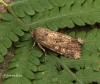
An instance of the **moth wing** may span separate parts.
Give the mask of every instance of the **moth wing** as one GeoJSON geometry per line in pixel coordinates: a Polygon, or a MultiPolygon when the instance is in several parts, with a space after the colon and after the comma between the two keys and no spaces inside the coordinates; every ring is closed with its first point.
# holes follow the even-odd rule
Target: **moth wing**
{"type": "Polygon", "coordinates": [[[44,38],[43,39],[38,41],[40,44],[46,47],[51,50],[56,52],[60,54],[68,57],[77,59],[81,57],[81,46],[77,39],[66,35],[64,34],[52,31],[48,30],[50,31],[45,32],[44,38]]]}

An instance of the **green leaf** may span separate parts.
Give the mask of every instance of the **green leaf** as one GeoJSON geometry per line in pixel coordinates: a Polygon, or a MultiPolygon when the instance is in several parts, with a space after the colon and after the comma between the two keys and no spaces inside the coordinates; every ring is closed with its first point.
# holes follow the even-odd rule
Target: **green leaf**
{"type": "MultiPolygon", "coordinates": [[[[2,49],[0,51],[1,55],[3,56],[7,54],[7,48],[10,48],[12,44],[12,41],[16,42],[17,40],[18,42],[19,38],[18,36],[23,36],[24,34],[25,33],[21,30],[27,31],[29,29],[26,27],[22,25],[24,24],[19,24],[19,23],[13,20],[14,21],[8,22],[1,22],[0,25],[0,46],[2,49]]],[[[8,17],[9,17],[9,16],[8,15],[8,17]]]]}
{"type": "Polygon", "coordinates": [[[25,69],[24,72],[24,76],[25,76],[30,79],[34,79],[34,73],[28,69],[25,69]]]}
{"type": "Polygon", "coordinates": [[[17,0],[17,1],[15,0],[14,3],[13,3],[8,7],[9,11],[12,11],[14,16],[23,17],[23,18],[18,18],[21,20],[22,19],[22,20],[24,19],[24,22],[26,22],[25,20],[26,18],[30,21],[26,23],[26,24],[33,29],[37,27],[48,27],[50,29],[57,31],[59,27],[60,28],[65,28],[66,26],[70,28],[73,28],[75,25],[74,24],[81,26],[86,24],[84,23],[91,24],[95,24],[96,22],[100,22],[99,11],[100,13],[99,9],[100,9],[99,5],[100,1],[98,0],[92,1],[94,0],[86,0],[88,1],[83,0],[79,1],[81,0],[73,1],[75,0],[66,0],[68,1],[64,0],[63,1],[55,0],[57,1],[51,0],[46,0],[40,1],[36,0],[32,1],[28,0],[23,0],[21,1],[17,0]],[[31,19],[32,16],[32,21],[31,19]],[[9,8],[10,6],[10,10],[9,8]],[[47,5],[49,6],[46,6],[47,5]]]}
{"type": "Polygon", "coordinates": [[[100,20],[98,16],[99,16],[99,14],[100,10],[99,12],[100,7],[95,5],[95,4],[99,4],[100,2],[97,0],[96,1],[90,0],[86,1],[82,0],[82,1],[79,0],[75,1],[73,0],[69,1],[69,0],[62,2],[62,1],[60,2],[59,0],[55,1],[51,0],[49,1],[55,6],[57,6],[49,10],[45,10],[45,11],[41,13],[37,13],[33,16],[32,21],[29,25],[33,28],[39,27],[43,27],[46,26],[46,27],[51,29],[53,30],[57,30],[59,28],[65,28],[66,26],[70,28],[73,28],[75,25],[74,24],[81,26],[86,24],[85,23],[93,25],[94,24],[97,22],[100,22],[100,20]],[[93,18],[95,17],[98,17],[98,19],[93,18]],[[60,6],[62,7],[59,7],[60,6]]]}
{"type": "Polygon", "coordinates": [[[9,78],[7,80],[6,79],[4,83],[3,81],[3,84],[8,84],[6,83],[14,84],[12,83],[17,84],[31,84],[31,83],[30,79],[34,79],[35,75],[34,72],[36,72],[38,68],[37,65],[41,64],[40,63],[39,58],[37,58],[42,56],[42,54],[41,52],[36,50],[37,49],[39,48],[35,47],[29,51],[27,50],[30,49],[31,44],[29,44],[33,42],[29,41],[25,41],[27,42],[23,44],[23,43],[20,44],[19,42],[19,45],[24,45],[22,46],[16,46],[19,48],[15,51],[15,55],[11,60],[9,66],[10,71],[9,69],[9,71],[5,73],[3,77],[5,78],[9,78]],[[38,55],[38,52],[41,53],[41,55],[40,53],[37,57],[36,52],[34,55],[34,51],[37,52],[38,55]],[[15,76],[17,75],[18,77],[15,76]],[[9,77],[10,76],[12,77],[9,77]]]}
{"type": "Polygon", "coordinates": [[[11,14],[7,13],[1,13],[0,16],[0,18],[5,20],[10,21],[14,20],[14,18],[11,14]]]}
{"type": "Polygon", "coordinates": [[[3,49],[0,49],[0,53],[3,55],[5,55],[7,52],[7,48],[1,43],[0,42],[0,47],[3,49]]]}
{"type": "Polygon", "coordinates": [[[67,70],[62,70],[64,71],[61,71],[57,77],[52,79],[53,84],[55,82],[58,84],[73,84],[72,81],[74,80],[68,72],[65,71],[67,70]],[[65,81],[65,79],[66,79],[66,80],[65,81]]]}
{"type": "Polygon", "coordinates": [[[57,62],[56,61],[53,57],[52,55],[46,57],[49,57],[47,59],[49,60],[45,62],[44,63],[39,65],[38,70],[38,71],[35,75],[35,81],[34,79],[33,84],[51,84],[51,80],[53,76],[54,77],[57,76],[58,72],[56,67],[55,67],[57,62]]]}
{"type": "MultiPolygon", "coordinates": [[[[17,77],[19,78],[14,77],[12,78],[10,78],[3,82],[2,84],[15,84],[13,83],[18,84],[23,84],[21,83],[27,84],[31,84],[31,82],[25,77],[17,77]]],[[[19,74],[19,76],[20,76],[20,75],[19,74]]]]}
{"type": "Polygon", "coordinates": [[[1,37],[0,41],[3,45],[4,44],[5,47],[8,48],[12,45],[12,43],[10,39],[10,37],[9,39],[6,35],[5,37],[1,37]]]}
{"type": "Polygon", "coordinates": [[[52,3],[51,3],[47,0],[43,0],[41,1],[42,0],[39,1],[41,5],[45,8],[50,9],[54,8],[53,7],[52,3]]]}
{"type": "Polygon", "coordinates": [[[30,34],[29,33],[25,33],[24,35],[20,37],[21,42],[22,41],[26,41],[30,39],[30,34]]]}
{"type": "Polygon", "coordinates": [[[100,75],[100,71],[97,72],[92,70],[91,69],[87,67],[85,70],[79,70],[76,74],[85,84],[88,83],[96,82],[100,83],[100,78],[99,80],[100,76],[99,73],[100,75]],[[87,79],[87,77],[88,77],[88,78],[87,79]]]}
{"type": "Polygon", "coordinates": [[[0,53],[0,61],[1,63],[4,59],[2,55],[0,53]]]}

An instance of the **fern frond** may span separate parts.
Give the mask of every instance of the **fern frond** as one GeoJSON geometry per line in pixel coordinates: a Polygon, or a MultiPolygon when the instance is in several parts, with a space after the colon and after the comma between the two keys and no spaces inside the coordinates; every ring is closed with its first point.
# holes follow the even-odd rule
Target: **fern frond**
{"type": "Polygon", "coordinates": [[[32,45],[33,41],[27,41],[25,42],[20,43],[15,47],[19,47],[18,48],[17,50],[16,48],[15,55],[11,60],[9,66],[8,66],[10,70],[6,73],[4,74],[4,78],[6,78],[8,79],[4,81],[3,84],[9,84],[7,83],[11,84],[15,83],[13,84],[31,84],[31,81],[28,79],[34,79],[35,76],[34,72],[38,71],[37,70],[37,65],[41,64],[40,63],[39,59],[38,58],[42,56],[42,54],[41,49],[40,51],[37,47],[33,47],[35,48],[29,51],[26,50],[30,49],[31,45],[32,45]]]}
{"type": "MultiPolygon", "coordinates": [[[[62,65],[64,64],[70,68],[71,69],[75,69],[76,72],[74,72],[77,78],[83,82],[83,84],[89,83],[96,82],[100,83],[99,79],[100,75],[99,76],[100,71],[99,67],[100,63],[99,62],[100,56],[100,52],[99,47],[100,43],[99,41],[100,37],[99,33],[100,35],[100,29],[96,29],[96,28],[88,32],[87,33],[83,31],[81,32],[79,32],[75,34],[75,31],[73,34],[73,32],[68,35],[84,38],[82,39],[84,39],[84,43],[82,47],[82,58],[77,60],[71,59],[70,58],[66,59],[66,57],[62,56],[61,56],[60,60],[61,60],[60,64],[62,65]],[[94,77],[96,76],[97,78],[94,77]]],[[[68,83],[69,84],[73,84],[72,80],[73,81],[78,81],[72,77],[67,71],[65,66],[62,66],[64,69],[57,77],[52,79],[53,82],[57,82],[59,84],[64,84],[68,83]],[[66,80],[63,79],[67,78],[66,79],[66,80]],[[66,76],[65,74],[66,72],[66,76]]]]}
{"type": "Polygon", "coordinates": [[[98,0],[92,1],[94,0],[87,0],[83,1],[85,0],[79,1],[81,0],[76,1],[78,0],[75,1],[73,0],[75,2],[72,2],[72,0],[70,2],[68,2],[63,6],[59,8],[60,7],[53,7],[53,8],[49,10],[45,10],[45,11],[41,13],[37,13],[33,16],[32,21],[32,23],[28,25],[32,26],[32,28],[36,28],[40,26],[40,27],[44,27],[49,28],[53,30],[57,30],[59,28],[65,28],[66,26],[70,28],[73,28],[74,26],[74,22],[75,24],[80,26],[85,25],[85,23],[89,24],[93,24],[92,25],[97,22],[100,22],[100,18],[99,16],[100,10],[99,12],[100,7],[98,6],[100,3],[100,1],[98,0]]]}
{"type": "Polygon", "coordinates": [[[7,21],[11,21],[15,19],[14,18],[11,14],[7,13],[1,13],[0,16],[0,18],[7,21]]]}
{"type": "Polygon", "coordinates": [[[23,30],[26,31],[28,31],[28,28],[22,24],[18,22],[15,20],[14,21],[14,17],[11,15],[7,13],[2,13],[4,14],[0,14],[0,18],[4,19],[6,21],[4,22],[0,22],[0,47],[3,49],[0,49],[0,62],[4,61],[3,60],[3,56],[7,54],[7,48],[10,48],[11,44],[12,46],[12,41],[16,42],[17,40],[18,42],[19,38],[18,36],[23,36],[24,34],[23,30]]]}
{"type": "Polygon", "coordinates": [[[14,2],[10,5],[8,6],[11,6],[15,13],[18,17],[25,17],[25,13],[29,15],[33,15],[37,12],[42,12],[46,10],[47,9],[51,9],[56,6],[58,7],[62,7],[63,6],[67,3],[69,2],[72,3],[75,1],[73,0],[65,0],[59,1],[61,0],[54,0],[56,1],[52,0],[41,0],[43,1],[39,0],[32,0],[34,1],[30,0],[20,0],[22,1],[18,0],[14,0],[14,2]]]}
{"type": "Polygon", "coordinates": [[[65,59],[65,57],[61,57],[61,60],[70,68],[75,68],[76,70],[80,70],[78,69],[89,67],[93,69],[94,70],[99,71],[99,62],[100,48],[99,47],[100,43],[99,38],[100,40],[100,34],[99,36],[100,32],[100,29],[93,29],[88,32],[87,33],[84,31],[79,32],[75,35],[75,32],[74,34],[72,33],[68,34],[71,36],[75,36],[81,38],[84,40],[84,44],[82,46],[82,58],[78,60],[70,59],[65,59]]]}
{"type": "MultiPolygon", "coordinates": [[[[89,84],[89,83],[93,84],[93,82],[97,82],[99,84],[100,82],[100,71],[97,72],[87,67],[86,69],[82,69],[77,71],[75,74],[83,83],[84,84],[89,84]]],[[[79,84],[80,83],[76,82],[77,81],[73,79],[70,74],[65,71],[67,70],[62,70],[64,71],[61,71],[57,77],[52,79],[52,82],[59,84],[73,84],[73,80],[75,84],[79,84]],[[66,79],[66,80],[65,81],[65,79],[66,79]]]]}
{"type": "Polygon", "coordinates": [[[80,79],[85,83],[83,84],[88,84],[93,82],[97,82],[99,84],[100,82],[100,71],[96,72],[98,71],[93,70],[88,67],[85,69],[77,71],[76,75],[77,75],[79,79],[80,79]],[[87,77],[88,77],[88,78],[87,79],[87,77]]]}
{"type": "MultiPolygon", "coordinates": [[[[99,71],[99,59],[98,58],[99,54],[91,54],[93,55],[86,54],[88,55],[85,54],[81,56],[83,57],[82,58],[78,60],[70,59],[66,59],[66,57],[61,57],[61,59],[66,65],[67,66],[70,68],[76,68],[74,69],[79,70],[83,68],[83,69],[87,67],[89,67],[93,69],[94,70],[99,71]]],[[[85,53],[85,52],[84,51],[84,53],[85,53]]]]}
{"type": "Polygon", "coordinates": [[[56,78],[52,78],[52,82],[54,83],[61,84],[73,84],[73,82],[71,82],[75,79],[65,70],[64,70],[60,72],[59,75],[58,74],[56,78]]]}
{"type": "Polygon", "coordinates": [[[17,17],[21,17],[25,18],[28,14],[31,19],[31,23],[26,23],[27,25],[33,29],[34,28],[40,27],[44,27],[49,28],[53,30],[58,30],[58,28],[65,28],[66,26],[70,28],[74,28],[74,24],[81,26],[86,24],[84,23],[91,24],[95,24],[96,22],[100,22],[100,18],[99,16],[100,10],[99,12],[100,6],[99,8],[100,1],[98,0],[81,0],[83,1],[77,0],[62,0],[64,1],[57,0],[53,1],[55,0],[41,0],[43,1],[37,0],[32,1],[30,0],[26,0],[18,1],[20,0],[15,0],[13,4],[9,5],[8,8],[8,10],[10,6],[11,10],[8,11],[11,11],[12,10],[15,15],[19,16],[17,17]]]}
{"type": "MultiPolygon", "coordinates": [[[[98,52],[92,52],[88,50],[87,51],[88,47],[96,47],[93,49],[97,49],[99,48],[95,45],[87,46],[87,48],[85,47],[84,46],[85,45],[89,43],[91,43],[91,41],[96,42],[100,38],[99,35],[99,34],[100,29],[92,29],[91,31],[87,32],[87,33],[83,31],[81,32],[75,33],[75,32],[70,33],[70,35],[72,34],[73,36],[80,37],[84,39],[84,43],[82,47],[83,47],[82,56],[82,58],[77,60],[72,59],[64,57],[65,56],[60,56],[60,62],[54,57],[58,55],[52,54],[54,52],[50,52],[47,56],[47,61],[45,62],[41,60],[41,64],[38,58],[39,57],[43,56],[42,55],[41,51],[36,47],[34,47],[31,51],[27,52],[26,52],[32,45],[33,43],[34,42],[29,39],[28,40],[29,36],[28,34],[21,40],[25,41],[21,43],[16,46],[19,47],[15,52],[15,55],[11,61],[11,64],[10,62],[9,67],[11,70],[6,73],[7,74],[15,74],[17,73],[22,75],[30,79],[34,79],[33,82],[34,83],[43,84],[41,83],[48,84],[54,83],[63,84],[61,83],[65,84],[67,83],[71,84],[74,82],[72,81],[80,82],[78,83],[83,84],[87,82],[88,81],[87,78],[81,79],[85,76],[80,77],[80,74],[77,74],[82,70],[88,69],[87,68],[87,67],[92,70],[95,75],[94,71],[96,71],[96,76],[98,72],[99,74],[99,54],[100,56],[99,49],[98,52]],[[66,68],[66,67],[73,68],[77,70],[77,72],[76,73],[70,72],[66,68]],[[64,71],[56,65],[62,66],[64,70],[64,71]],[[34,72],[36,72],[35,75],[30,72],[31,69],[34,72]],[[19,71],[20,69],[21,73],[17,71],[19,71]],[[28,72],[29,74],[25,73],[28,72]],[[70,74],[73,73],[74,75],[70,74]],[[93,35],[92,37],[90,36],[93,35]],[[61,74],[58,73],[60,72],[61,74]],[[97,31],[98,33],[96,33],[97,31]],[[88,40],[88,42],[86,41],[88,40]],[[66,81],[65,79],[66,77],[66,81]],[[80,34],[81,33],[81,36],[80,34]]],[[[14,77],[10,78],[8,77],[7,81],[8,80],[13,80],[14,82],[15,78],[14,77]]],[[[97,79],[93,80],[95,81],[91,80],[88,82],[94,82],[99,80],[97,79]]],[[[31,80],[27,80],[27,82],[29,81],[31,80]]],[[[12,84],[12,83],[13,82],[9,83],[12,84]]],[[[93,50],[95,51],[97,50],[93,50]]],[[[6,76],[5,78],[7,78],[6,76]]],[[[20,80],[19,78],[18,80],[20,80]]],[[[5,82],[4,84],[6,84],[5,82]]],[[[98,76],[99,78],[99,75],[98,76]]]]}
{"type": "Polygon", "coordinates": [[[14,0],[14,2],[10,5],[13,10],[14,10],[15,14],[19,17],[25,17],[25,13],[29,15],[34,15],[36,11],[37,12],[43,12],[44,11],[44,7],[40,4],[38,0],[20,0],[22,1],[18,0],[14,0]]]}
{"type": "MultiPolygon", "coordinates": [[[[57,0],[56,4],[52,3],[55,2],[51,0],[46,2],[47,4],[47,2],[51,4],[51,2],[53,7],[52,9],[48,9],[48,7],[45,11],[44,9],[46,8],[41,7],[42,5],[40,7],[40,2],[41,3],[44,4],[40,1],[36,0],[32,1],[28,0],[25,0],[21,1],[15,1],[10,7],[9,5],[8,8],[9,10],[9,7],[13,8],[9,11],[13,11],[13,16],[12,16],[9,14],[8,13],[4,14],[0,14],[0,17],[5,20],[10,21],[11,21],[11,22],[4,24],[6,23],[0,24],[0,25],[4,30],[6,26],[11,28],[14,27],[15,27],[12,31],[14,32],[8,32],[10,39],[14,40],[12,41],[17,41],[18,39],[18,37],[13,33],[15,33],[20,36],[24,34],[25,33],[18,28],[17,27],[18,25],[22,25],[23,24],[23,20],[27,25],[29,27],[31,27],[31,29],[35,28],[41,26],[39,27],[44,27],[49,28],[53,30],[58,30],[58,28],[62,28],[66,27],[66,26],[71,28],[74,27],[74,23],[78,25],[85,25],[85,23],[92,24],[94,24],[96,22],[100,22],[99,18],[97,14],[99,14],[99,6],[96,6],[100,3],[98,0],[92,1],[94,0],[81,1],[77,2],[79,1],[74,1],[72,0],[68,2],[64,1],[66,2],[61,2],[58,0],[57,0]],[[28,6],[30,5],[28,4],[31,4],[30,6],[34,6],[33,4],[37,4],[35,3],[39,4],[39,5],[37,5],[40,9],[38,10],[42,10],[41,8],[43,8],[43,10],[42,12],[38,11],[36,11],[41,13],[36,13],[34,14],[29,12],[33,11],[32,10],[32,7],[27,7],[24,6],[27,4],[29,5],[28,6]],[[31,14],[29,14],[25,16],[24,10],[24,9],[31,14]],[[24,17],[22,18],[16,18],[18,17],[14,15],[14,13],[19,15],[19,17],[24,17]],[[28,15],[33,15],[32,18],[28,15]],[[12,20],[17,19],[17,21],[14,21],[12,20]],[[91,9],[89,8],[94,7],[91,9]],[[5,27],[2,27],[2,25],[4,26],[5,27]],[[26,7],[24,8],[23,10],[23,7],[26,7]],[[95,18],[92,17],[96,16],[95,17],[95,18]],[[14,26],[12,26],[13,23],[14,26]],[[27,8],[29,9],[26,9],[25,8],[27,8]],[[87,16],[92,16],[90,17],[87,16]],[[96,3],[97,5],[95,5],[96,3]],[[9,23],[10,25],[8,25],[9,23]],[[7,25],[5,26],[3,25],[7,25]],[[21,4],[18,4],[19,3],[21,4]],[[19,6],[20,5],[22,6],[19,6]],[[79,21],[76,21],[77,20],[79,21]]],[[[4,48],[6,54],[7,51],[7,50],[8,49],[4,48]]],[[[25,27],[21,27],[25,29],[22,30],[25,30],[26,26],[25,24],[25,27]]],[[[34,7],[37,8],[38,8],[38,7],[34,7]]],[[[29,30],[28,28],[27,30],[29,30]]],[[[3,31],[2,29],[1,31],[3,31]]],[[[94,49],[93,47],[92,49],[94,49]]]]}
{"type": "Polygon", "coordinates": [[[58,75],[57,66],[56,68],[57,62],[53,57],[52,55],[48,55],[46,59],[46,63],[45,61],[44,63],[39,65],[37,73],[35,75],[35,79],[33,80],[33,84],[52,84],[51,79],[52,81],[52,78],[58,75]]]}
{"type": "MultiPolygon", "coordinates": [[[[47,55],[47,60],[45,63],[40,57],[44,56],[40,49],[36,46],[31,50],[27,51],[32,46],[33,42],[30,38],[28,33],[24,37],[20,37],[20,41],[23,41],[16,45],[17,49],[15,51],[15,55],[11,60],[9,65],[9,69],[11,69],[6,73],[5,73],[3,77],[7,79],[2,83],[5,84],[31,84],[31,82],[38,84],[66,84],[66,83],[70,84],[77,83],[79,82],[80,84],[95,82],[100,82],[98,78],[93,79],[95,76],[100,77],[99,74],[100,70],[99,69],[100,62],[99,64],[100,54],[100,40],[99,42],[100,36],[100,29],[95,28],[88,32],[83,31],[78,33],[72,32],[68,35],[81,38],[84,40],[84,44],[82,46],[82,58],[77,60],[67,58],[63,56],[59,56],[60,63],[54,56],[58,56],[51,52],[47,55]],[[72,71],[68,71],[73,68],[77,71],[76,72],[72,71]],[[17,76],[15,75],[19,75],[19,77],[14,77],[12,76],[17,76]],[[90,74],[88,72],[87,67],[90,71],[90,74]],[[88,76],[92,76],[88,78],[90,79],[87,79],[88,76]],[[65,68],[68,67],[69,69],[65,68]]],[[[0,18],[4,19],[2,20],[4,21],[0,23],[0,47],[3,47],[0,51],[0,62],[3,61],[3,57],[7,52],[7,48],[8,48],[12,45],[12,41],[15,42],[19,40],[18,36],[22,36],[24,35],[24,31],[26,31],[30,30],[31,31],[35,29],[33,28],[42,27],[48,28],[56,31],[60,28],[64,28],[66,27],[73,28],[75,24],[81,26],[86,24],[84,23],[91,24],[95,24],[96,22],[100,23],[100,16],[99,18],[100,12],[100,0],[49,0],[14,0],[14,3],[7,6],[9,13],[0,14],[0,18]]]]}

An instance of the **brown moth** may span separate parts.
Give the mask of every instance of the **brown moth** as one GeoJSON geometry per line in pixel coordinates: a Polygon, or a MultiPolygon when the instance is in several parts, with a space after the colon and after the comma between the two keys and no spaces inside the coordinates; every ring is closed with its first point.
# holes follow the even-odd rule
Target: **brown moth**
{"type": "Polygon", "coordinates": [[[75,58],[76,59],[81,58],[81,44],[85,43],[84,42],[81,38],[75,38],[61,33],[53,31],[50,30],[45,28],[40,28],[40,27],[36,29],[35,28],[34,32],[31,33],[31,37],[36,41],[34,42],[37,42],[40,47],[41,48],[42,48],[45,53],[45,50],[41,47],[43,46],[47,48],[60,54],[70,58],[75,58]]]}

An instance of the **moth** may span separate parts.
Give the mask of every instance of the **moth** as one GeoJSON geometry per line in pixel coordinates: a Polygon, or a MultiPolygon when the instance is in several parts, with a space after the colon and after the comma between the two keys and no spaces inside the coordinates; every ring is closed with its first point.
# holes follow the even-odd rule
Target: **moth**
{"type": "Polygon", "coordinates": [[[44,28],[40,28],[40,27],[36,29],[32,32],[31,31],[31,36],[35,41],[36,42],[37,42],[40,48],[45,52],[45,49],[41,46],[43,46],[49,49],[58,53],[67,57],[76,59],[81,58],[81,50],[82,52],[81,45],[85,42],[80,38],[76,38],[63,34],[59,32],[52,31],[48,29],[44,28]]]}

